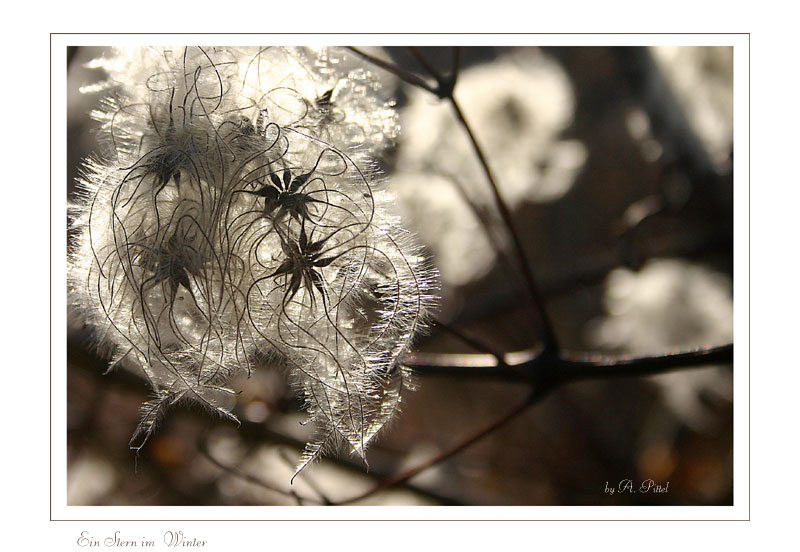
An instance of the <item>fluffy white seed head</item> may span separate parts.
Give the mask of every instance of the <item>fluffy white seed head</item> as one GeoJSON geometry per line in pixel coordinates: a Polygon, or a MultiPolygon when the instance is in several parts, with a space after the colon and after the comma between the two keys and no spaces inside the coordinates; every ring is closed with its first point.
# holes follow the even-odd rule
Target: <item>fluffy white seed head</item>
{"type": "Polygon", "coordinates": [[[152,385],[154,397],[144,405],[142,422],[130,446],[140,448],[167,407],[182,400],[198,402],[230,418],[234,392],[225,386],[232,377],[255,369],[255,359],[267,354],[285,364],[319,431],[301,458],[298,471],[329,445],[345,443],[358,455],[397,410],[408,375],[398,361],[423,325],[433,300],[435,275],[392,211],[393,196],[379,180],[372,158],[392,143],[398,131],[392,103],[380,98],[378,81],[343,54],[328,49],[177,47],[122,50],[93,64],[107,71],[110,79],[91,88],[110,94],[93,116],[100,121],[109,151],[85,162],[79,195],[72,206],[75,237],[70,253],[69,275],[72,303],[96,330],[99,342],[113,345],[116,363],[142,373],[152,385]]]}

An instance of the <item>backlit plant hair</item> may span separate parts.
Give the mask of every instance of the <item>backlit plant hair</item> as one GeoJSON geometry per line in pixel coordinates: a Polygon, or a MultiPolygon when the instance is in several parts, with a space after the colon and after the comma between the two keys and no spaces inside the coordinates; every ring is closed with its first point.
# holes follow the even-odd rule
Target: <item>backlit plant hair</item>
{"type": "Polygon", "coordinates": [[[256,358],[273,358],[284,364],[318,431],[299,459],[298,472],[330,445],[344,444],[363,459],[367,444],[393,416],[408,385],[408,371],[398,362],[424,324],[433,299],[435,275],[392,211],[393,196],[380,180],[372,158],[392,143],[398,131],[393,106],[378,97],[379,81],[338,51],[328,49],[218,47],[120,49],[92,64],[107,71],[110,79],[91,88],[109,93],[94,116],[101,124],[108,152],[85,161],[77,199],[71,205],[75,238],[70,247],[68,275],[71,303],[95,329],[98,343],[113,346],[110,368],[119,365],[140,373],[151,383],[153,396],[142,406],[142,419],[130,443],[137,452],[152,434],[156,422],[171,405],[188,400],[233,420],[234,391],[227,386],[232,377],[256,369],[256,358]]]}

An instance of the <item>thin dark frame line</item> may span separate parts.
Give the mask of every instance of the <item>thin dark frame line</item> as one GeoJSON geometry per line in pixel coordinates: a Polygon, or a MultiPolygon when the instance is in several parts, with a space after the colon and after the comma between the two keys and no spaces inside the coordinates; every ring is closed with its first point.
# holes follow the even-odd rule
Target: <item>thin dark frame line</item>
{"type": "Polygon", "coordinates": [[[231,35],[242,36],[296,36],[300,34],[314,34],[322,36],[336,35],[351,36],[355,35],[362,36],[493,36],[568,36],[646,36],[650,37],[679,35],[686,36],[749,36],[751,32],[663,32],[651,33],[629,32],[597,32],[591,33],[561,32],[521,32],[517,33],[509,32],[411,32],[375,33],[357,32],[342,32],[308,33],[284,32],[252,33],[242,32],[212,32],[208,33],[178,32],[137,32],[117,33],[95,32],[51,32],[50,36],[88,35],[129,36],[148,35],[181,36],[185,35],[206,36],[231,35]]]}
{"type": "Polygon", "coordinates": [[[49,311],[50,325],[49,335],[50,339],[49,346],[50,379],[49,394],[49,439],[50,454],[49,463],[49,470],[50,520],[53,521],[53,506],[52,502],[53,492],[53,452],[52,448],[53,438],[53,299],[52,295],[53,283],[53,238],[52,234],[53,198],[53,184],[52,180],[53,168],[53,115],[52,111],[53,103],[53,35],[51,34],[49,39],[50,53],[49,67],[50,73],[50,88],[49,92],[50,106],[49,121],[50,155],[49,166],[50,176],[49,235],[50,239],[49,248],[50,258],[49,256],[50,268],[49,280],[50,286],[49,311]]]}
{"type": "MultiPolygon", "coordinates": [[[[748,218],[747,222],[748,234],[748,371],[748,402],[747,406],[748,412],[748,521],[750,521],[751,503],[751,457],[750,453],[751,439],[751,394],[751,355],[750,351],[751,335],[751,326],[750,322],[751,302],[750,266],[751,260],[751,229],[750,225],[751,217],[750,187],[751,181],[751,165],[750,161],[751,127],[750,123],[751,117],[751,95],[750,50],[751,46],[749,33],[747,33],[748,55],[748,140],[747,144],[748,170],[748,218]]],[[[734,481],[734,505],[735,503],[735,479],[734,481]]],[[[734,251],[735,249],[735,238],[734,240],[734,251]]]]}
{"type": "MultiPolygon", "coordinates": [[[[751,168],[750,164],[751,122],[751,81],[750,70],[751,32],[686,32],[646,33],[624,32],[576,33],[494,33],[490,32],[480,33],[343,33],[332,33],[313,33],[325,36],[418,36],[509,36],[518,37],[541,36],[630,36],[637,35],[651,37],[681,35],[686,36],[734,36],[747,37],[748,97],[748,139],[747,143],[748,163],[747,193],[748,277],[748,359],[747,367],[748,379],[748,510],[746,519],[692,519],[676,520],[654,519],[607,519],[585,520],[545,519],[514,519],[468,520],[472,521],[599,521],[603,522],[626,521],[750,521],[752,493],[751,470],[751,357],[750,347],[751,333],[751,320],[750,316],[751,300],[750,294],[751,290],[750,278],[751,272],[750,247],[751,231],[750,223],[751,213],[751,168]]],[[[49,116],[50,128],[50,204],[49,208],[50,216],[49,226],[50,236],[49,250],[50,254],[50,289],[49,293],[50,337],[49,351],[50,373],[50,421],[50,463],[49,483],[50,493],[50,521],[197,521],[193,520],[140,519],[134,520],[123,519],[102,520],[53,519],[53,316],[53,238],[52,231],[53,183],[53,36],[87,35],[130,36],[150,35],[155,36],[169,35],[176,36],[200,34],[207,36],[227,35],[248,36],[266,36],[261,33],[167,33],[163,32],[115,33],[89,32],[85,33],[65,32],[50,32],[50,112],[49,116]]],[[[350,521],[465,521],[463,520],[445,520],[423,519],[411,520],[379,519],[349,520],[350,521]]],[[[262,522],[271,520],[246,520],[226,519],[201,521],[258,521],[262,522]]],[[[269,35],[290,36],[299,33],[268,33],[269,35]]],[[[273,521],[309,521],[304,519],[295,520],[272,520],[273,521]]],[[[343,521],[341,520],[313,520],[317,521],[343,521]]],[[[735,504],[735,480],[734,482],[734,508],[735,504]]]]}

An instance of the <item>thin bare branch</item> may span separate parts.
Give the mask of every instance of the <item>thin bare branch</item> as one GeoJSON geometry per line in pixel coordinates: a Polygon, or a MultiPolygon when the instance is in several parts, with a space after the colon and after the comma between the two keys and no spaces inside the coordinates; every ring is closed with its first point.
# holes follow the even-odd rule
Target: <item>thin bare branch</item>
{"type": "Polygon", "coordinates": [[[292,498],[301,506],[303,501],[321,504],[321,502],[311,498],[299,496],[293,489],[288,490],[282,489],[250,474],[242,471],[235,467],[226,465],[217,459],[210,453],[204,440],[198,441],[198,452],[216,466],[226,472],[238,478],[273,492],[292,498]]]}
{"type": "Polygon", "coordinates": [[[416,366],[417,370],[452,374],[494,376],[521,379],[533,384],[534,391],[527,398],[501,417],[440,453],[413,467],[381,482],[370,491],[336,504],[350,504],[364,499],[390,487],[407,481],[421,472],[457,454],[474,443],[490,434],[548,395],[550,391],[561,384],[578,380],[651,375],[686,368],[694,368],[706,365],[733,362],[733,344],[724,346],[649,357],[606,357],[593,355],[574,358],[537,354],[530,351],[506,355],[508,365],[481,366],[480,361],[496,362],[491,355],[434,355],[444,360],[445,364],[416,366]],[[459,368],[447,364],[447,357],[458,357],[453,359],[459,368]],[[464,357],[469,357],[476,361],[471,367],[464,357]]]}
{"type": "Polygon", "coordinates": [[[439,83],[442,81],[442,75],[431,65],[427,59],[422,53],[419,47],[410,46],[406,48],[411,54],[430,75],[439,83]]]}
{"type": "MultiPolygon", "coordinates": [[[[306,473],[304,476],[304,481],[319,497],[323,505],[332,505],[334,504],[325,493],[310,474],[306,473]]],[[[286,465],[292,469],[295,469],[295,460],[291,458],[286,450],[279,450],[279,455],[281,459],[286,465]]]]}
{"type": "Polygon", "coordinates": [[[680,369],[695,368],[717,364],[729,364],[733,362],[733,343],[709,348],[699,348],[692,350],[660,355],[640,357],[609,357],[597,355],[585,355],[581,357],[566,358],[562,357],[555,367],[557,371],[554,376],[556,382],[568,382],[581,380],[626,377],[638,377],[659,374],[680,369]]]}
{"type": "Polygon", "coordinates": [[[482,377],[514,380],[524,382],[561,384],[579,380],[646,376],[678,370],[697,368],[717,364],[728,364],[733,362],[733,343],[722,346],[696,349],[661,355],[636,357],[593,355],[574,355],[548,356],[534,350],[515,352],[504,355],[504,363],[500,364],[492,354],[438,354],[412,353],[404,357],[405,364],[421,374],[457,375],[463,377],[482,377]]]}
{"type": "MultiPolygon", "coordinates": [[[[477,157],[483,169],[491,188],[499,214],[512,240],[513,249],[528,291],[542,324],[543,332],[543,349],[548,354],[553,354],[559,350],[558,342],[549,316],[540,292],[532,273],[529,262],[509,209],[506,204],[499,190],[496,177],[493,173],[485,155],[461,109],[454,95],[455,82],[458,76],[457,72],[445,78],[430,65],[422,53],[415,46],[407,49],[437,81],[437,87],[432,87],[415,75],[397,66],[361,52],[350,46],[351,51],[380,67],[397,75],[407,82],[449,101],[454,110],[456,117],[467,133],[477,157]]],[[[459,64],[453,64],[457,68],[459,64]]]]}
{"type": "Polygon", "coordinates": [[[361,51],[354,47],[346,47],[352,52],[375,65],[392,73],[411,85],[416,86],[434,94],[438,95],[437,89],[416,75],[390,62],[385,61],[361,51]]]}
{"type": "Polygon", "coordinates": [[[518,416],[546,395],[546,388],[542,389],[531,394],[496,420],[474,432],[445,450],[414,467],[382,481],[365,493],[337,503],[337,505],[343,505],[355,503],[374,495],[381,491],[396,485],[404,483],[421,472],[455,455],[490,434],[518,416]]]}
{"type": "Polygon", "coordinates": [[[544,349],[549,353],[555,352],[559,350],[558,342],[549,316],[534,277],[520,237],[512,218],[511,213],[504,200],[497,185],[497,180],[491,169],[484,153],[463,113],[459,104],[451,93],[447,98],[453,108],[457,118],[467,133],[477,157],[483,169],[492,190],[496,206],[512,240],[512,244],[528,291],[540,317],[543,329],[543,339],[544,349]]]}
{"type": "Polygon", "coordinates": [[[453,81],[454,86],[455,82],[460,72],[461,47],[455,46],[457,47],[453,47],[453,55],[451,71],[451,74],[453,81]]]}
{"type": "Polygon", "coordinates": [[[491,354],[496,360],[497,364],[504,365],[504,354],[487,344],[483,341],[465,333],[461,330],[449,324],[445,323],[437,319],[433,319],[433,325],[456,338],[479,352],[491,354]]]}

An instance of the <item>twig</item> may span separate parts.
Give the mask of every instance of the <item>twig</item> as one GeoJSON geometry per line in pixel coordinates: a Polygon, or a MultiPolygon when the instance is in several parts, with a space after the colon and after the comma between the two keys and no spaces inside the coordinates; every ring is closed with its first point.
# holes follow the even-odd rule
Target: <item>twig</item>
{"type": "Polygon", "coordinates": [[[242,471],[235,467],[227,465],[214,458],[208,449],[204,439],[198,442],[198,452],[219,468],[239,478],[268,490],[297,500],[300,506],[303,500],[320,504],[320,502],[310,498],[305,497],[301,497],[293,490],[285,490],[275,486],[261,479],[242,471]]]}
{"type": "Polygon", "coordinates": [[[477,140],[458,103],[451,93],[448,98],[458,118],[468,135],[478,158],[483,168],[492,190],[497,208],[510,235],[528,291],[537,309],[542,323],[544,335],[544,349],[549,353],[557,352],[559,348],[552,324],[532,273],[523,245],[512,219],[511,213],[502,197],[496,184],[497,180],[493,174],[483,151],[477,140]]]}
{"type": "MultiPolygon", "coordinates": [[[[489,183],[501,218],[511,237],[513,246],[527,289],[538,312],[543,327],[543,345],[544,353],[550,355],[555,354],[559,349],[558,342],[550,319],[530,268],[530,264],[508,208],[497,186],[497,180],[490,167],[486,157],[460,107],[454,96],[455,83],[458,77],[457,72],[446,78],[432,67],[418,49],[409,46],[409,51],[437,81],[435,89],[418,77],[394,64],[380,60],[351,47],[350,50],[378,66],[398,76],[408,83],[433,93],[438,97],[449,101],[461,125],[465,129],[489,183]]],[[[459,64],[453,64],[457,69],[459,64]]]]}
{"type": "Polygon", "coordinates": [[[368,491],[352,498],[336,503],[336,505],[345,505],[360,501],[388,488],[405,482],[421,472],[455,455],[496,430],[515,418],[546,395],[547,390],[542,387],[539,391],[532,393],[523,401],[516,405],[501,417],[486,426],[481,428],[462,440],[431,458],[411,468],[383,481],[368,491]]]}
{"type": "MultiPolygon", "coordinates": [[[[304,476],[304,481],[319,497],[323,505],[333,505],[333,503],[325,493],[321,489],[314,479],[310,474],[306,473],[304,476]]],[[[295,469],[295,465],[292,459],[288,455],[287,451],[283,449],[279,449],[279,456],[289,468],[295,469]]]]}
{"type": "Polygon", "coordinates": [[[438,319],[433,319],[433,326],[440,329],[456,338],[476,350],[483,353],[487,353],[493,356],[498,364],[505,364],[503,353],[488,345],[484,342],[472,336],[467,335],[462,331],[438,319]]]}
{"type": "Polygon", "coordinates": [[[392,63],[385,61],[361,51],[354,47],[347,47],[347,49],[366,60],[383,69],[389,71],[408,83],[438,95],[436,89],[418,76],[392,63]]]}
{"type": "Polygon", "coordinates": [[[710,364],[733,362],[733,344],[724,346],[649,357],[611,357],[592,356],[577,358],[567,358],[539,353],[527,352],[512,354],[520,357],[531,356],[528,360],[515,364],[511,361],[504,365],[496,364],[491,368],[464,365],[464,357],[492,359],[491,355],[430,355],[439,358],[458,357],[458,369],[450,365],[418,365],[414,367],[420,372],[457,373],[464,375],[492,375],[523,380],[533,384],[534,392],[523,402],[517,405],[500,418],[435,456],[411,468],[383,481],[367,492],[337,504],[348,504],[362,500],[390,487],[407,481],[424,470],[453,456],[494,431],[546,396],[552,390],[562,384],[578,380],[651,375],[683,368],[693,368],[710,364]]]}
{"type": "Polygon", "coordinates": [[[581,380],[647,376],[682,369],[697,368],[717,364],[728,364],[733,362],[733,344],[660,355],[635,357],[591,355],[572,356],[568,355],[550,356],[531,350],[504,354],[504,363],[500,364],[492,354],[437,354],[413,353],[404,356],[404,363],[420,374],[449,375],[506,379],[536,384],[547,383],[555,385],[581,380]]]}
{"type": "MultiPolygon", "coordinates": [[[[407,49],[411,54],[434,79],[439,83],[442,81],[442,77],[440,73],[431,65],[421,52],[418,47],[409,46],[407,49]]],[[[441,93],[438,90],[437,93],[441,93]]]]}
{"type": "MultiPolygon", "coordinates": [[[[720,247],[728,247],[731,242],[731,234],[725,231],[711,230],[697,237],[691,237],[679,232],[660,235],[654,238],[648,238],[646,250],[628,248],[624,242],[613,250],[582,254],[571,261],[568,266],[554,268],[541,274],[539,280],[542,292],[548,300],[601,284],[611,271],[620,267],[635,268],[634,261],[642,263],[652,258],[665,257],[684,257],[701,261],[708,260],[709,256],[720,247]]],[[[492,292],[490,297],[472,296],[459,313],[458,319],[459,323],[488,318],[515,308],[519,306],[519,291],[513,287],[492,292]]]]}
{"type": "MultiPolygon", "coordinates": [[[[444,374],[465,377],[484,377],[508,379],[533,384],[535,392],[499,419],[442,452],[411,469],[385,479],[368,492],[336,504],[350,504],[392,486],[403,484],[420,472],[453,456],[494,431],[538,401],[558,385],[581,380],[644,376],[709,365],[731,363],[733,359],[733,343],[722,346],[663,355],[640,357],[613,357],[594,355],[571,356],[567,355],[553,356],[540,354],[533,350],[504,354],[504,365],[493,354],[408,354],[403,361],[421,374],[444,374]]],[[[199,448],[200,452],[219,467],[250,482],[287,496],[297,497],[295,493],[276,488],[259,479],[222,464],[211,456],[203,444],[199,448]]],[[[300,442],[285,436],[271,435],[296,446],[303,446],[300,442]]],[[[67,349],[74,355],[82,348],[72,341],[67,349]]],[[[138,383],[138,379],[130,375],[132,383],[138,383]]],[[[103,362],[96,358],[95,363],[102,367],[103,362]]],[[[244,423],[243,430],[251,425],[244,423]]],[[[266,429],[257,424],[263,433],[266,429]]],[[[427,492],[416,487],[417,492],[427,492]]]]}
{"type": "Polygon", "coordinates": [[[460,72],[460,68],[461,48],[457,46],[453,48],[453,57],[451,71],[452,79],[456,80],[460,72]]]}
{"type": "Polygon", "coordinates": [[[562,358],[558,364],[558,372],[554,378],[559,382],[567,382],[580,380],[623,377],[638,377],[658,374],[679,369],[700,367],[709,365],[733,363],[733,343],[709,348],[702,348],[674,353],[643,357],[622,357],[612,358],[595,355],[587,356],[580,358],[562,358]]]}
{"type": "MultiPolygon", "coordinates": [[[[147,390],[146,384],[143,379],[126,370],[119,370],[108,376],[102,375],[108,366],[108,361],[97,356],[95,352],[88,349],[85,340],[69,337],[67,348],[69,365],[90,374],[95,380],[124,391],[145,394],[147,390]]],[[[259,442],[268,441],[293,447],[302,450],[307,441],[267,428],[264,424],[251,422],[243,418],[238,433],[246,442],[259,442]]],[[[403,486],[415,493],[422,495],[444,505],[461,505],[461,502],[453,497],[407,483],[403,486]]],[[[364,474],[363,464],[347,457],[333,455],[326,460],[354,472],[364,474]]],[[[388,474],[381,474],[373,469],[369,472],[378,479],[388,477],[388,474]]],[[[200,412],[189,410],[189,415],[200,416],[200,412]]],[[[220,421],[220,424],[228,423],[220,421]]]]}

